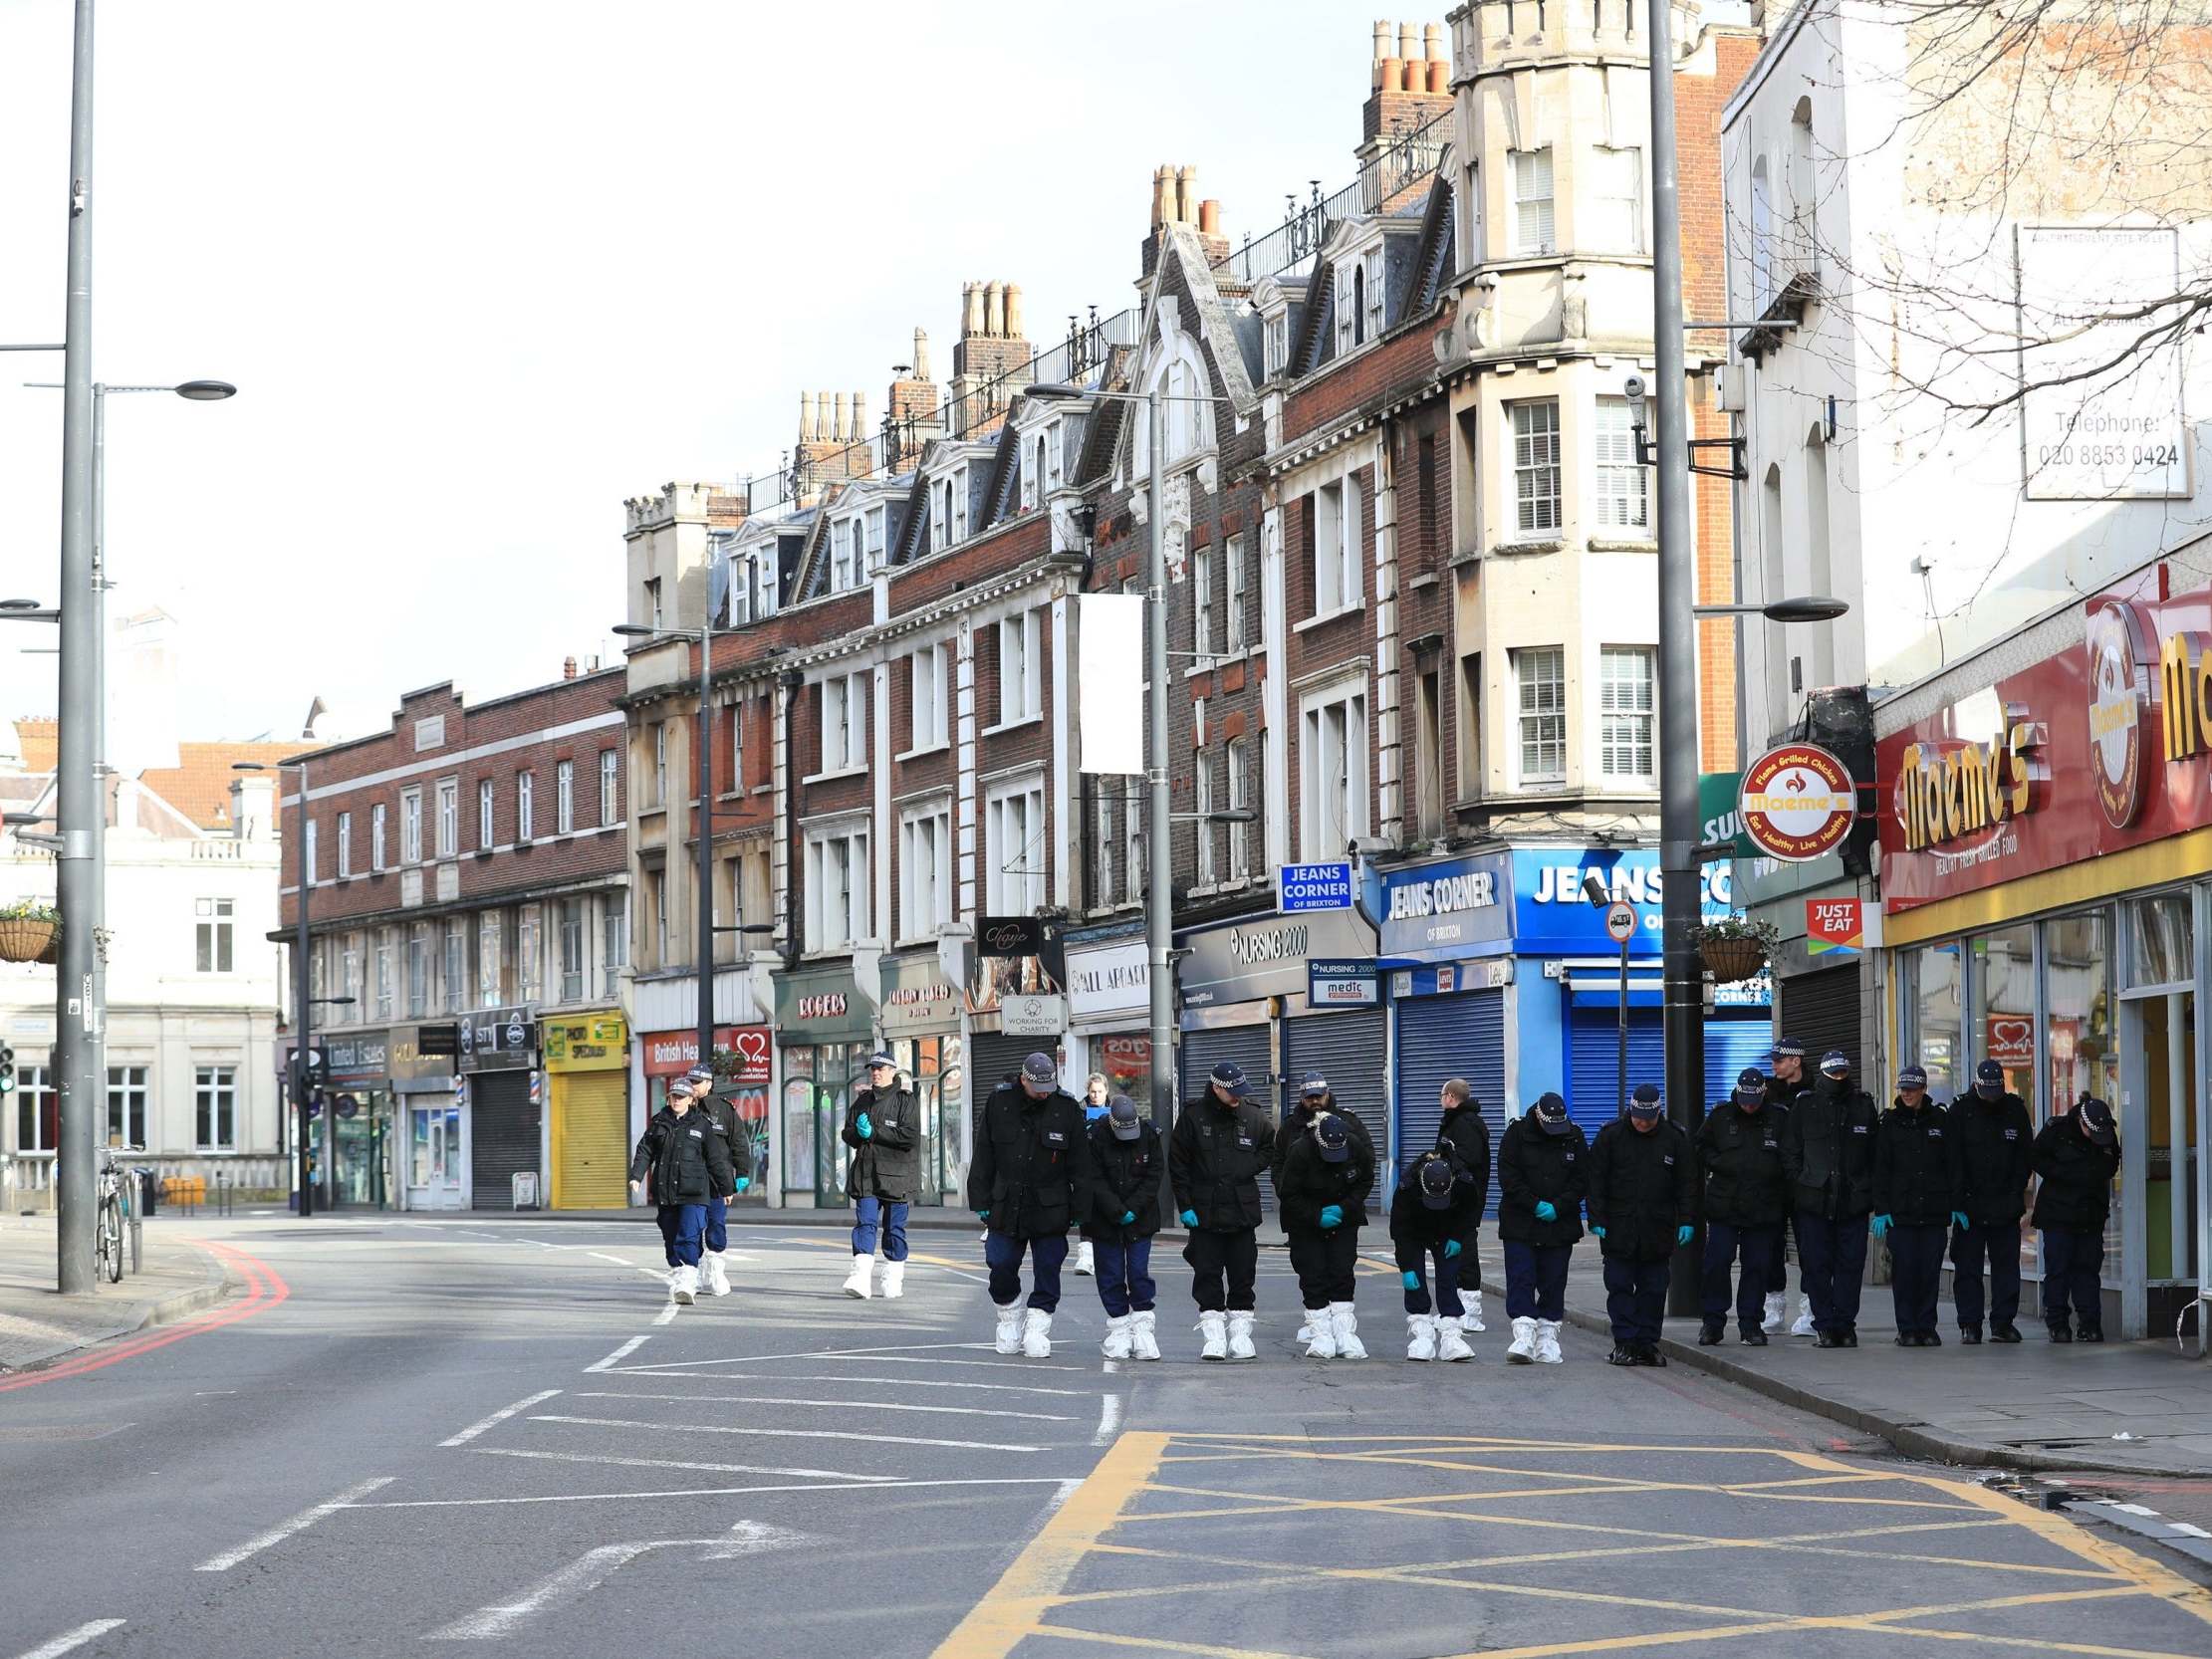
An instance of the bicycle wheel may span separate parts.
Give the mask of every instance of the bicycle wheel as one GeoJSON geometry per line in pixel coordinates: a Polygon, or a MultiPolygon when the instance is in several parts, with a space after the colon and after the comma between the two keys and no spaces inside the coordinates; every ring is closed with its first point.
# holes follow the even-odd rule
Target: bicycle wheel
{"type": "Polygon", "coordinates": [[[111,1196],[102,1202],[99,1212],[97,1247],[98,1251],[99,1270],[110,1283],[121,1283],[123,1267],[120,1204],[111,1196]]]}

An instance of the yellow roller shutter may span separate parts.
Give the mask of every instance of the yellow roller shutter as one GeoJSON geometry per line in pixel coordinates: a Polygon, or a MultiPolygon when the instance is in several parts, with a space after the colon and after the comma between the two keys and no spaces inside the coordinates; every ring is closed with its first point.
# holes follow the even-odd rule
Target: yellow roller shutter
{"type": "Polygon", "coordinates": [[[573,1072],[554,1075],[553,1132],[554,1162],[553,1207],[564,1209],[626,1207],[627,1121],[625,1074],[618,1070],[573,1072]]]}

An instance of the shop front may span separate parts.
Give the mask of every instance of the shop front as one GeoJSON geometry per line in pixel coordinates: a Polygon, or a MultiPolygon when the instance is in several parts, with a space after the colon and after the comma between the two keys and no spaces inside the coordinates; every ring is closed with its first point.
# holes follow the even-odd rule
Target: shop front
{"type": "MultiPolygon", "coordinates": [[[[730,1104],[751,1135],[754,1170],[752,1197],[765,1202],[771,1192],[773,1037],[768,1025],[719,1025],[711,1031],[716,1092],[730,1104]]],[[[699,1065],[696,1030],[686,1029],[648,1033],[638,1039],[634,1061],[642,1086],[642,1105],[629,1113],[631,1141],[642,1132],[642,1123],[666,1103],[667,1084],[699,1065]]]]}
{"type": "Polygon", "coordinates": [[[312,1169],[326,1199],[341,1206],[383,1209],[391,1203],[390,1150],[393,1137],[394,1096],[389,1068],[389,1034],[378,1030],[320,1039],[327,1061],[327,1077],[312,1106],[309,1134],[312,1169]]]}
{"type": "Polygon", "coordinates": [[[618,1209],[627,1207],[626,1169],[630,1147],[626,1068],[628,1029],[620,1012],[611,1009],[545,1018],[541,1024],[550,1152],[551,1188],[548,1203],[554,1209],[618,1209]]]}
{"type": "MultiPolygon", "coordinates": [[[[440,1026],[411,1025],[392,1028],[387,1041],[387,1067],[400,1139],[397,1149],[401,1207],[411,1211],[461,1210],[470,1207],[467,1115],[456,1095],[456,1030],[451,1024],[440,1026]]],[[[341,1146],[346,1131],[341,1121],[341,1146]]]]}
{"type": "Polygon", "coordinates": [[[1106,1076],[1109,1092],[1127,1095],[1147,1118],[1154,1112],[1148,945],[1141,926],[1122,925],[1108,932],[1069,936],[1067,943],[1070,1016],[1068,1072],[1078,1086],[1095,1072],[1106,1076]]]}
{"type": "Polygon", "coordinates": [[[775,1037],[781,1064],[782,1084],[780,1189],[785,1204],[831,1206],[843,1204],[848,1153],[839,1137],[852,1089],[866,1084],[865,1063],[875,1043],[873,998],[862,994],[848,963],[774,975],[776,1004],[775,1037]]]}
{"type": "Polygon", "coordinates": [[[961,1182],[966,1164],[965,1049],[960,1027],[962,1003],[958,987],[945,975],[936,950],[879,959],[879,1021],[884,1045],[913,1088],[922,1119],[922,1140],[918,1150],[918,1203],[937,1204],[961,1182]]]}
{"type": "MultiPolygon", "coordinates": [[[[2200,1295],[2209,1211],[2204,1128],[2212,1060],[2202,1013],[2212,978],[2212,589],[2170,594],[2181,568],[2157,566],[2046,619],[1900,702],[1879,740],[1886,1015],[1899,1058],[1923,1064],[1939,1099],[1967,1087],[1976,1064],[1995,1059],[2039,1125],[2091,1092],[2115,1106],[2124,1156],[2106,1239],[2107,1326],[2131,1337],[2171,1330],[2200,1295]]],[[[2037,1239],[2024,1240],[2025,1269],[2037,1274],[2037,1239]]]]}
{"type": "Polygon", "coordinates": [[[480,1211],[538,1208],[543,1205],[544,1110],[542,1073],[538,1070],[539,1031],[534,1009],[525,1005],[471,1011],[459,1020],[459,1060],[467,1118],[470,1209],[480,1211]]]}

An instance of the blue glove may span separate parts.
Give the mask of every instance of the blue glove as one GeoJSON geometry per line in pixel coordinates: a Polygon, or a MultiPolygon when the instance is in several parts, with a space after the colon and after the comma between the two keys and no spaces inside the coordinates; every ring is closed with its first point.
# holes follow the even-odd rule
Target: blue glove
{"type": "Polygon", "coordinates": [[[1136,1217],[1134,1210],[1125,1210],[1119,1219],[1121,1225],[1125,1226],[1134,1224],[1136,1217]]]}
{"type": "Polygon", "coordinates": [[[1872,1237],[1878,1240],[1884,1236],[1892,1224],[1892,1218],[1886,1214],[1877,1214],[1872,1216],[1870,1229],[1872,1237]]]}
{"type": "Polygon", "coordinates": [[[1186,1209],[1180,1213],[1179,1219],[1186,1228],[1194,1228],[1198,1226],[1199,1219],[1196,1210],[1186,1209]]]}
{"type": "Polygon", "coordinates": [[[1967,1215],[1962,1211],[1954,1210],[1951,1214],[1951,1220],[1960,1230],[1969,1230],[1972,1225],[1967,1215]]]}
{"type": "Polygon", "coordinates": [[[1339,1227],[1344,1222],[1344,1212],[1342,1206],[1332,1204],[1324,1207],[1320,1213],[1321,1226],[1325,1229],[1333,1229],[1339,1227]]]}
{"type": "Polygon", "coordinates": [[[1420,1275],[1416,1272],[1408,1270],[1401,1274],[1401,1279],[1404,1289],[1408,1291],[1418,1291],[1421,1287],[1420,1275]]]}
{"type": "Polygon", "coordinates": [[[979,1209],[975,1212],[979,1220],[987,1222],[990,1215],[990,1209],[979,1209]]]}
{"type": "Polygon", "coordinates": [[[862,1111],[857,1119],[857,1130],[861,1139],[868,1139],[872,1137],[872,1128],[868,1114],[862,1111]]]}
{"type": "Polygon", "coordinates": [[[1539,1201],[1535,1206],[1534,1211],[1536,1218],[1541,1221],[1548,1223],[1557,1219],[1557,1211],[1554,1205],[1547,1201],[1539,1201]]]}
{"type": "Polygon", "coordinates": [[[1605,1236],[1605,1227],[1594,1224],[1590,1230],[1593,1236],[1602,1240],[1605,1236]]]}
{"type": "Polygon", "coordinates": [[[1446,1260],[1454,1258],[1461,1254],[1463,1247],[1459,1240],[1453,1239],[1446,1242],[1443,1254],[1446,1260]]]}
{"type": "Polygon", "coordinates": [[[1695,1236],[1695,1226],[1683,1225],[1677,1228],[1676,1238],[1678,1248],[1687,1247],[1695,1236]]]}
{"type": "Polygon", "coordinates": [[[746,1193],[751,1184],[751,1176],[739,1176],[735,1182],[735,1193],[740,1194],[746,1193]]]}

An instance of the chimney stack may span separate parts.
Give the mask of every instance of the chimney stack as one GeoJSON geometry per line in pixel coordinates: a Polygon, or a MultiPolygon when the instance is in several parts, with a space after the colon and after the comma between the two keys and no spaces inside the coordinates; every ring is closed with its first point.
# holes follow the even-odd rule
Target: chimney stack
{"type": "Polygon", "coordinates": [[[996,429],[1016,390],[1030,382],[1031,345],[1022,337],[1020,288],[997,279],[964,285],[968,321],[953,353],[953,370],[948,392],[953,437],[975,438],[996,429]]]}
{"type": "MultiPolygon", "coordinates": [[[[1356,153],[1360,161],[1367,162],[1409,132],[1428,125],[1446,113],[1450,96],[1450,67],[1447,36],[1441,24],[1376,21],[1373,26],[1372,92],[1362,111],[1362,142],[1356,153]]],[[[1426,186],[1424,177],[1414,187],[1426,186]]],[[[1382,204],[1386,211],[1395,202],[1382,204]]]]}
{"type": "Polygon", "coordinates": [[[1171,169],[1164,164],[1154,169],[1153,194],[1151,217],[1151,229],[1156,233],[1171,215],[1171,169]]]}
{"type": "Polygon", "coordinates": [[[574,655],[565,656],[562,677],[564,681],[573,680],[578,677],[578,661],[574,655]]]}

